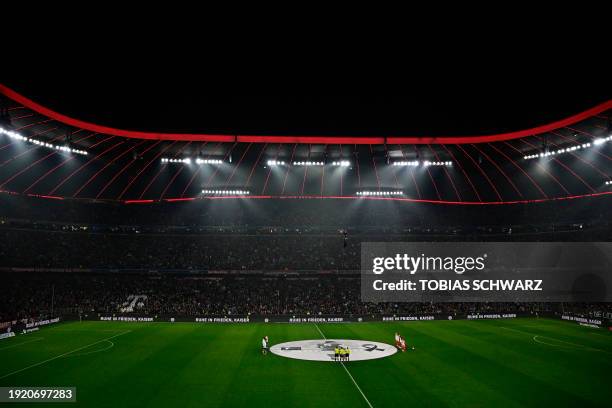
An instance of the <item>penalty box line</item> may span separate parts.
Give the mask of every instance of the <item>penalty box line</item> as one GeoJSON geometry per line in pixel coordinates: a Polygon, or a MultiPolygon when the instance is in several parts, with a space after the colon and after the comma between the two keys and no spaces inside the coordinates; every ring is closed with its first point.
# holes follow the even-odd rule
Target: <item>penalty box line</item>
{"type": "Polygon", "coordinates": [[[13,375],[44,364],[60,358],[79,351],[111,339],[128,333],[132,332],[132,330],[128,330],[123,332],[109,337],[95,342],[78,348],[70,351],[51,358],[43,361],[12,372],[6,374],[0,377],[0,379],[3,379],[13,375]]]}
{"type": "MultiPolygon", "coordinates": [[[[366,402],[370,408],[374,408],[370,402],[357,383],[345,365],[342,361],[340,363],[348,375],[359,392],[366,402]]],[[[315,322],[315,326],[325,341],[326,340],[327,340],[326,336],[324,334],[315,322]]]]}

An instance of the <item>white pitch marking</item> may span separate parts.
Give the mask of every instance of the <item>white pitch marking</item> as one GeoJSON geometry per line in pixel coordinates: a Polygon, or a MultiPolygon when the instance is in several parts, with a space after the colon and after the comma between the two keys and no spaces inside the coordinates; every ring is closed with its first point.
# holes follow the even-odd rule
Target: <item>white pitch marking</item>
{"type": "Polygon", "coordinates": [[[6,374],[0,377],[1,380],[15,374],[22,372],[49,362],[76,352],[92,346],[97,344],[111,339],[131,332],[131,330],[129,330],[118,334],[95,342],[87,345],[59,355],[43,361],[12,372],[6,374]]]}
{"type": "Polygon", "coordinates": [[[3,350],[12,348],[20,346],[24,344],[25,344],[42,340],[45,339],[42,337],[39,337],[32,339],[16,344],[15,344],[0,348],[0,351],[3,350]]]}
{"type": "Polygon", "coordinates": [[[110,345],[102,349],[83,353],[74,354],[66,356],[67,357],[75,357],[84,356],[101,352],[105,351],[115,346],[113,342],[109,340],[105,340],[106,342],[110,344],[110,345]]]}
{"type": "MultiPolygon", "coordinates": [[[[543,342],[536,340],[536,337],[544,338],[559,342],[568,344],[576,348],[581,348],[585,350],[589,350],[594,351],[610,354],[612,354],[612,352],[605,350],[600,349],[579,344],[566,341],[542,335],[534,335],[534,334],[519,330],[501,326],[498,326],[504,329],[509,330],[516,332],[533,336],[533,340],[541,344],[545,344],[550,346],[554,346],[543,342]]],[[[564,346],[559,346],[562,347],[564,346]]]]}
{"type": "MultiPolygon", "coordinates": [[[[346,372],[349,376],[353,383],[360,393],[370,408],[374,408],[370,402],[361,389],[343,362],[340,362],[340,363],[346,372]]],[[[315,322],[315,326],[319,332],[323,337],[324,340],[327,340],[326,336],[325,336],[316,323],[315,322]]]]}
{"type": "MultiPolygon", "coordinates": [[[[588,350],[588,348],[583,346],[578,346],[568,345],[549,343],[538,339],[538,337],[548,338],[547,337],[539,336],[540,335],[536,335],[532,337],[534,342],[542,344],[555,347],[564,348],[588,350]]],[[[557,340],[555,339],[555,341],[559,341],[557,340]]]]}

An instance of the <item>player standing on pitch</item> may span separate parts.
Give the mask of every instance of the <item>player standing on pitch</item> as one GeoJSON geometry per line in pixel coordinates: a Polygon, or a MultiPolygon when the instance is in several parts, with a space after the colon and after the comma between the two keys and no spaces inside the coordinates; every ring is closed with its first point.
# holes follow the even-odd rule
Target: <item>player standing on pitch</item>
{"type": "Polygon", "coordinates": [[[268,336],[264,336],[262,339],[262,353],[263,355],[267,355],[268,349],[269,348],[268,341],[268,336]]]}

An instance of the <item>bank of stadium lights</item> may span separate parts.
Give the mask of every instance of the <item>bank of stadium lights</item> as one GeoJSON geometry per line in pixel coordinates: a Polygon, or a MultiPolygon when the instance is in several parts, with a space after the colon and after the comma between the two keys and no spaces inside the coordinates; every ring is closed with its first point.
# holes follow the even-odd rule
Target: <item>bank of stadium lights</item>
{"type": "Polygon", "coordinates": [[[163,163],[178,163],[191,164],[192,160],[189,158],[178,159],[170,158],[162,158],[161,161],[163,163]]]}
{"type": "Polygon", "coordinates": [[[538,158],[543,158],[560,154],[567,153],[591,147],[592,143],[586,143],[569,147],[555,150],[552,150],[540,153],[529,155],[524,156],[524,159],[527,160],[538,158]]]}
{"type": "Polygon", "coordinates": [[[392,163],[393,166],[410,166],[414,167],[419,166],[419,161],[397,161],[392,163]]]}
{"type": "Polygon", "coordinates": [[[196,164],[222,164],[223,162],[223,160],[217,159],[199,159],[199,158],[195,160],[196,164]]]}
{"type": "MultiPolygon", "coordinates": [[[[320,161],[294,161],[293,164],[295,166],[324,166],[326,162],[320,161]]],[[[341,160],[339,161],[328,162],[329,165],[336,167],[348,167],[352,164],[347,160],[341,160]]],[[[268,166],[283,166],[289,164],[284,161],[272,160],[268,160],[267,163],[268,166]]]]}
{"type": "Polygon", "coordinates": [[[275,166],[284,166],[285,164],[285,162],[284,161],[272,160],[268,160],[267,163],[267,165],[272,167],[275,166]]]}
{"type": "Polygon", "coordinates": [[[294,161],[293,164],[295,166],[324,166],[324,162],[322,161],[294,161]]]}
{"type": "Polygon", "coordinates": [[[386,197],[401,196],[404,194],[403,191],[369,191],[365,190],[367,191],[357,191],[356,194],[357,196],[370,197],[386,197]]]}
{"type": "Polygon", "coordinates": [[[190,158],[162,158],[161,161],[163,163],[179,163],[190,164],[194,161],[195,161],[196,164],[219,164],[223,163],[223,161],[218,159],[202,159],[198,158],[194,160],[192,159],[190,158]]]}
{"type": "Polygon", "coordinates": [[[40,146],[60,151],[82,155],[88,155],[88,152],[84,150],[76,149],[63,145],[59,145],[47,142],[33,138],[23,136],[16,132],[5,129],[0,127],[0,134],[4,134],[13,139],[20,140],[40,146]]]}
{"type": "Polygon", "coordinates": [[[605,181],[605,185],[608,185],[612,186],[612,180],[607,180],[609,181],[605,181]]]}
{"type": "Polygon", "coordinates": [[[248,195],[251,193],[247,190],[232,190],[212,189],[206,189],[201,191],[203,195],[222,196],[241,196],[248,195]]]}
{"type": "Polygon", "coordinates": [[[346,160],[342,160],[340,161],[334,161],[330,164],[333,166],[338,167],[348,167],[351,165],[350,161],[346,160]]]}
{"type": "Polygon", "coordinates": [[[608,142],[612,141],[612,136],[609,136],[605,138],[599,138],[595,139],[591,142],[589,142],[582,144],[545,152],[523,156],[525,160],[528,160],[538,158],[543,158],[565,153],[569,153],[575,151],[582,150],[594,146],[598,146],[608,142]]]}
{"type": "Polygon", "coordinates": [[[609,136],[605,138],[597,138],[593,140],[593,145],[597,146],[605,143],[608,142],[612,141],[612,135],[609,136]]]}
{"type": "Polygon", "coordinates": [[[452,161],[427,161],[427,160],[422,162],[418,161],[397,161],[392,163],[393,166],[405,166],[416,167],[421,166],[421,165],[425,167],[434,166],[452,166],[452,161]]]}
{"type": "Polygon", "coordinates": [[[424,161],[423,164],[424,167],[433,166],[452,166],[452,162],[450,161],[424,161]]]}

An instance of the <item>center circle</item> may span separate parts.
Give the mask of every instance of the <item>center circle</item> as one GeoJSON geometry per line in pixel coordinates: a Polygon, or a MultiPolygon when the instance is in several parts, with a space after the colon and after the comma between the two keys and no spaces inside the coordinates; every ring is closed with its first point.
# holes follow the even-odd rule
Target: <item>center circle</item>
{"type": "Polygon", "coordinates": [[[334,351],[336,347],[350,348],[350,361],[359,361],[383,358],[391,356],[397,352],[397,348],[388,344],[365,340],[339,339],[318,339],[316,340],[303,340],[281,343],[271,346],[270,351],[274,354],[284,357],[303,360],[318,361],[334,361],[334,351]]]}

